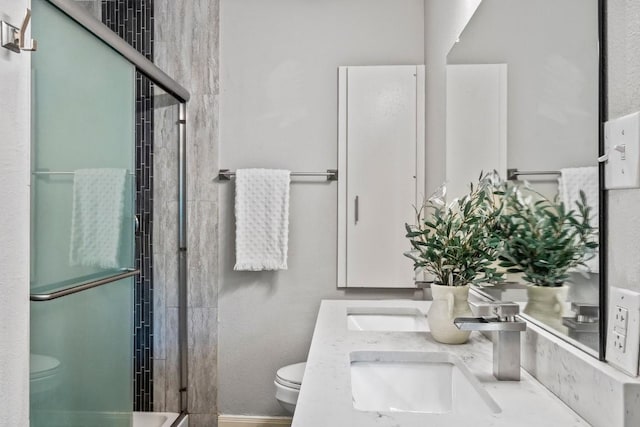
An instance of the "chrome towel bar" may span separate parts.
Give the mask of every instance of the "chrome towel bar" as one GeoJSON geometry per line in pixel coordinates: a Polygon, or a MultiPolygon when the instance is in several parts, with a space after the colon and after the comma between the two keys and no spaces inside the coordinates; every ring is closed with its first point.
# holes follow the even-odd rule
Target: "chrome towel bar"
{"type": "MultiPolygon", "coordinates": [[[[318,176],[322,176],[327,178],[327,181],[338,181],[338,169],[327,169],[326,172],[291,172],[291,176],[303,176],[307,177],[318,176]]],[[[223,181],[228,181],[235,176],[236,173],[231,171],[227,169],[219,169],[218,180],[223,181]]]]}
{"type": "Polygon", "coordinates": [[[529,175],[559,175],[562,173],[559,171],[520,171],[516,168],[507,169],[507,180],[518,180],[518,176],[529,175]]]}

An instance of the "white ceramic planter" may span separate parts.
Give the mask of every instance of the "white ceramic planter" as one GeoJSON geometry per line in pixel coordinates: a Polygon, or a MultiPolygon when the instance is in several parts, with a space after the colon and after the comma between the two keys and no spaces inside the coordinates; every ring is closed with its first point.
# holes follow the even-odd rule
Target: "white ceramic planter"
{"type": "Polygon", "coordinates": [[[458,317],[469,317],[473,316],[468,300],[469,285],[455,287],[432,284],[431,288],[433,297],[433,301],[427,314],[427,318],[432,336],[436,341],[447,344],[464,344],[468,339],[471,331],[461,331],[454,325],[453,320],[458,317]]]}
{"type": "Polygon", "coordinates": [[[556,329],[563,329],[562,318],[564,310],[564,304],[567,299],[569,287],[565,285],[558,287],[532,286],[528,286],[527,293],[528,300],[523,312],[528,315],[556,329]]]}

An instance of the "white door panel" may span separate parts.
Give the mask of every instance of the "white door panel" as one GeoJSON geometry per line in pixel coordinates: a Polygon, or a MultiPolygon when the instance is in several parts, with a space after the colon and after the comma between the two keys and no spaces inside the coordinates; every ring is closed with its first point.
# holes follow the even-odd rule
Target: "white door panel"
{"type": "Polygon", "coordinates": [[[465,65],[447,65],[446,161],[447,199],[451,200],[468,192],[470,182],[476,182],[481,171],[497,170],[502,177],[506,177],[507,123],[507,64],[465,64],[465,65]]]}
{"type": "Polygon", "coordinates": [[[416,66],[381,66],[377,67],[346,67],[341,70],[341,96],[346,98],[346,102],[341,102],[341,156],[346,158],[342,165],[341,208],[346,226],[341,228],[345,237],[339,240],[343,246],[340,256],[347,258],[339,272],[339,285],[354,287],[414,287],[413,263],[402,254],[409,249],[403,224],[414,221],[415,212],[413,207],[422,188],[418,186],[417,162],[419,141],[423,144],[423,137],[417,138],[422,131],[422,113],[418,114],[417,105],[424,100],[418,93],[418,77],[423,78],[423,69],[419,74],[416,66]]]}

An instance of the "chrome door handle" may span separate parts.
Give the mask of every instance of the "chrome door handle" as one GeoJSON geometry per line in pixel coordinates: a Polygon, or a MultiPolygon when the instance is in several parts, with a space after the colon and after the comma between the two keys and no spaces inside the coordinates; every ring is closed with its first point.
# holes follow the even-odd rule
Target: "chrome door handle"
{"type": "Polygon", "coordinates": [[[359,220],[359,196],[356,196],[355,199],[355,207],[354,211],[355,217],[355,224],[357,224],[359,220]]]}

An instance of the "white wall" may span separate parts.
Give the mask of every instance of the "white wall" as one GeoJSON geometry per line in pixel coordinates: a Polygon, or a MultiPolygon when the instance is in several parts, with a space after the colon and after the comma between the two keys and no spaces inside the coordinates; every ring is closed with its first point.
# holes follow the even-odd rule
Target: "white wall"
{"type": "MultiPolygon", "coordinates": [[[[29,300],[29,190],[30,176],[29,172],[30,124],[30,53],[25,53],[18,55],[0,48],[0,126],[0,198],[2,205],[0,212],[0,339],[0,412],[3,426],[28,426],[29,300]]],[[[0,0],[0,18],[15,25],[21,24],[28,2],[24,0],[0,0]]]]}
{"type": "Polygon", "coordinates": [[[445,180],[446,138],[446,56],[482,0],[425,0],[424,13],[424,21],[425,29],[424,38],[426,73],[426,193],[428,195],[437,189],[445,180]]]}
{"type": "MultiPolygon", "coordinates": [[[[640,111],[640,39],[640,3],[636,0],[608,0],[608,49],[607,53],[608,67],[608,116],[612,119],[631,113],[640,111]]],[[[640,188],[630,190],[613,190],[608,192],[609,204],[607,214],[608,230],[607,255],[608,263],[608,282],[610,286],[622,287],[640,291],[640,225],[637,214],[640,210],[640,188]]]]}
{"type": "MultiPolygon", "coordinates": [[[[221,5],[221,36],[220,167],[232,169],[251,167],[278,167],[301,171],[322,171],[337,166],[337,67],[341,65],[422,64],[424,59],[423,0],[222,0],[221,5]]],[[[220,183],[220,249],[218,400],[220,413],[267,415],[283,414],[274,397],[273,378],[278,367],[306,359],[320,300],[324,298],[354,298],[413,297],[414,291],[364,291],[347,293],[336,290],[337,184],[314,180],[292,184],[290,214],[289,258],[287,271],[250,273],[232,271],[234,259],[233,183],[220,183]]]]}
{"type": "Polygon", "coordinates": [[[504,176],[506,174],[507,130],[507,64],[464,64],[464,65],[447,65],[446,144],[446,193],[448,201],[463,196],[469,192],[469,183],[477,180],[480,171],[496,170],[504,176]]]}
{"type": "MultiPolygon", "coordinates": [[[[436,188],[444,179],[445,149],[445,79],[446,55],[481,0],[424,0],[424,56],[405,45],[390,46],[386,36],[400,19],[383,20],[380,30],[355,31],[367,26],[361,14],[376,16],[380,12],[365,1],[222,0],[221,67],[221,152],[219,166],[233,169],[252,166],[287,167],[299,170],[322,170],[335,165],[335,116],[330,111],[337,99],[335,89],[325,74],[335,76],[335,65],[375,63],[421,63],[424,57],[427,72],[427,192],[436,188]],[[358,23],[352,36],[346,37],[349,22],[358,23]],[[286,92],[277,91],[279,82],[285,82],[286,92]]],[[[292,187],[290,270],[276,273],[237,273],[232,271],[233,239],[232,184],[221,184],[220,260],[219,329],[219,412],[224,413],[247,413],[264,415],[281,413],[273,399],[272,375],[278,367],[305,359],[320,298],[367,297],[392,296],[373,292],[346,295],[334,289],[335,188],[331,185],[299,183],[292,187]]],[[[640,4],[634,0],[609,0],[609,115],[613,117],[640,110],[640,36],[635,30],[640,19],[640,4]]],[[[640,232],[636,213],[640,207],[640,190],[622,190],[609,193],[609,283],[640,290],[640,232]]],[[[422,30],[407,27],[414,22],[408,10],[409,17],[402,25],[403,31],[394,31],[394,38],[422,30]]],[[[405,2],[382,2],[391,9],[405,2]]],[[[390,17],[405,11],[398,9],[390,17]]]]}

